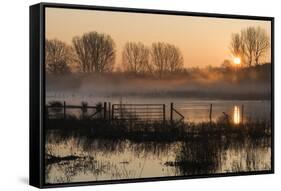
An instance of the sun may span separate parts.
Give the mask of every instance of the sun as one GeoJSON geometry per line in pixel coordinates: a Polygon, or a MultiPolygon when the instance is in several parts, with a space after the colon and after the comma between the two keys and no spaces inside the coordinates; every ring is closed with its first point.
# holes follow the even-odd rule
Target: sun
{"type": "Polygon", "coordinates": [[[233,64],[240,65],[241,63],[241,59],[238,57],[234,57],[233,62],[235,63],[233,64]]]}

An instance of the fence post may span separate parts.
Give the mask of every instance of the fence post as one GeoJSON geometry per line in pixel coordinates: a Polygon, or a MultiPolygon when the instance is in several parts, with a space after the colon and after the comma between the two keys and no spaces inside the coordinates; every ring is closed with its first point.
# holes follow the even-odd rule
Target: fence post
{"type": "Polygon", "coordinates": [[[108,105],[108,118],[110,121],[111,117],[111,102],[109,102],[108,105]]]}
{"type": "Polygon", "coordinates": [[[114,117],[114,104],[112,104],[111,113],[111,118],[113,121],[114,117]]]}
{"type": "Polygon", "coordinates": [[[241,114],[241,123],[243,126],[244,116],[244,105],[242,103],[242,106],[241,111],[242,109],[241,114]]]}
{"type": "Polygon", "coordinates": [[[172,123],[173,120],[173,102],[171,102],[170,107],[170,119],[172,123]]]}
{"type": "Polygon", "coordinates": [[[64,100],[63,105],[63,117],[65,120],[66,116],[66,104],[64,100]]]}
{"type": "Polygon", "coordinates": [[[104,119],[106,119],[107,108],[107,104],[108,103],[104,102],[104,109],[103,107],[104,111],[104,119]]]}
{"type": "Polygon", "coordinates": [[[165,110],[166,112],[165,105],[164,103],[163,106],[163,120],[165,123],[165,117],[166,115],[165,112],[166,114],[165,110]]]}
{"type": "Polygon", "coordinates": [[[209,117],[210,123],[212,123],[212,104],[210,104],[209,117]]]}

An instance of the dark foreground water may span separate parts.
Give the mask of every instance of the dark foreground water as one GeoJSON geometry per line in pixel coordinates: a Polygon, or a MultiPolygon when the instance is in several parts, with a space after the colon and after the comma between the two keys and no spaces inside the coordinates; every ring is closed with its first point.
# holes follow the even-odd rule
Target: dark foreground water
{"type": "Polygon", "coordinates": [[[46,177],[46,183],[58,183],[75,182],[140,178],[155,177],[206,174],[231,172],[271,170],[271,151],[270,138],[248,139],[247,138],[231,140],[227,140],[223,138],[215,139],[196,139],[177,142],[135,142],[127,140],[113,140],[95,139],[84,136],[71,134],[63,135],[56,131],[48,131],[46,142],[46,153],[53,156],[60,157],[59,160],[49,161],[46,165],[45,173],[46,177]],[[74,157],[63,158],[68,156],[74,157]]]}

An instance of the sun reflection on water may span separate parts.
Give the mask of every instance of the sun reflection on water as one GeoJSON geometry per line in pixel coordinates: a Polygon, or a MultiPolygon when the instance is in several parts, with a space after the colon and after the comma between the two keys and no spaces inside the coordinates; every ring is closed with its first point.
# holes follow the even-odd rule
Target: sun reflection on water
{"type": "Polygon", "coordinates": [[[239,106],[234,106],[234,110],[233,117],[234,124],[239,124],[241,121],[240,114],[240,110],[239,106]]]}

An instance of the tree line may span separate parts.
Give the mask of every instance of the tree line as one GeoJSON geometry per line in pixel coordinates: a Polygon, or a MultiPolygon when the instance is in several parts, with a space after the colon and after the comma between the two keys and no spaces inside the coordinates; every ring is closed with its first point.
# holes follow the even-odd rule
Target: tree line
{"type": "MultiPolygon", "coordinates": [[[[74,37],[71,46],[63,42],[56,39],[50,40],[46,39],[45,45],[46,59],[46,69],[48,73],[57,74],[63,74],[71,72],[75,62],[79,71],[85,73],[97,73],[112,72],[114,67],[116,55],[116,47],[113,39],[109,35],[95,32],[91,32],[85,34],[80,37],[74,37]]],[[[124,72],[127,72],[135,74],[154,74],[160,77],[168,73],[173,73],[183,69],[183,57],[179,48],[172,44],[161,42],[154,43],[149,47],[140,42],[127,42],[124,47],[122,53],[122,64],[124,72]]]]}
{"type": "MultiPolygon", "coordinates": [[[[64,74],[69,73],[74,70],[86,73],[99,73],[112,72],[114,68],[116,56],[116,46],[114,41],[110,35],[96,32],[84,33],[82,36],[77,36],[72,39],[72,44],[68,45],[60,40],[54,39],[50,40],[46,39],[45,44],[45,54],[46,72],[54,74],[64,74]]],[[[151,46],[147,46],[141,42],[127,42],[124,46],[122,52],[122,68],[124,72],[135,74],[148,74],[155,75],[161,78],[162,77],[169,74],[177,73],[184,70],[184,60],[181,52],[179,48],[173,44],[162,42],[156,42],[151,44],[151,46]]],[[[230,51],[233,56],[240,58],[241,62],[244,67],[249,67],[260,64],[260,60],[265,56],[270,47],[270,40],[265,30],[259,27],[248,27],[237,33],[232,34],[230,44],[230,51]]],[[[225,60],[222,65],[222,67],[232,66],[231,61],[225,60]]]]}

